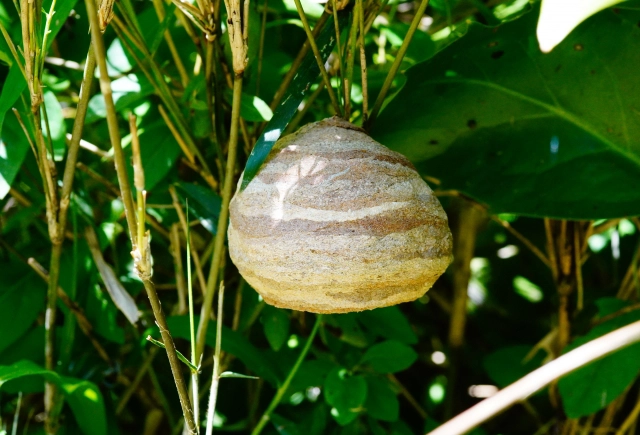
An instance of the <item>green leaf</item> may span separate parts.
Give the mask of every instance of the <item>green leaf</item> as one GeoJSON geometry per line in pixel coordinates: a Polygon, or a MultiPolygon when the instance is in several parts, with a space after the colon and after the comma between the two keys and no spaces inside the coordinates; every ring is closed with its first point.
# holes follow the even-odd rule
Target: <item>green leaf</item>
{"type": "Polygon", "coordinates": [[[617,311],[629,305],[629,302],[621,299],[609,297],[600,298],[595,301],[598,311],[599,316],[602,317],[612,314],[617,311]]]}
{"type": "Polygon", "coordinates": [[[400,405],[397,397],[386,379],[382,377],[366,377],[367,387],[367,397],[365,405],[368,415],[378,420],[386,421],[390,422],[397,421],[399,416],[399,409],[400,405]]]}
{"type": "Polygon", "coordinates": [[[346,369],[340,368],[336,368],[328,374],[324,384],[325,402],[333,407],[331,414],[339,424],[343,426],[355,420],[361,408],[364,404],[367,396],[367,383],[362,376],[350,376],[346,369]]]}
{"type": "Polygon", "coordinates": [[[323,360],[310,360],[303,362],[294,377],[289,387],[288,393],[292,394],[296,392],[305,390],[310,387],[319,387],[323,385],[328,374],[330,372],[337,367],[335,362],[323,360]]]}
{"type": "Polygon", "coordinates": [[[375,139],[408,157],[420,172],[439,179],[443,190],[455,189],[487,205],[491,213],[509,212],[527,215],[577,219],[594,219],[640,214],[640,149],[640,118],[635,111],[637,81],[629,70],[640,66],[640,33],[638,12],[621,9],[617,14],[610,11],[601,12],[580,26],[550,54],[542,54],[532,38],[536,23],[536,11],[495,28],[470,23],[467,35],[447,47],[431,60],[409,69],[407,84],[383,112],[371,132],[375,139]]]}
{"type": "MultiPolygon", "coordinates": [[[[78,0],[66,0],[61,2],[57,2],[54,14],[51,21],[50,32],[47,42],[47,52],[53,42],[53,41],[60,30],[67,20],[71,12],[74,8],[78,0]]],[[[50,10],[51,0],[43,1],[43,9],[48,12],[50,10]]]]}
{"type": "MultiPolygon", "coordinates": [[[[190,371],[193,373],[199,373],[199,369],[186,358],[181,352],[176,349],[176,354],[179,360],[189,367],[190,371]]],[[[167,349],[164,343],[155,339],[150,336],[147,336],[146,340],[153,344],[162,349],[167,349]]],[[[234,377],[234,376],[228,376],[226,377],[234,377]]],[[[241,376],[235,376],[236,378],[241,376]]],[[[224,372],[227,373],[232,373],[230,372],[224,372]]]]}
{"type": "Polygon", "coordinates": [[[189,201],[189,210],[200,220],[202,224],[210,233],[215,234],[217,230],[217,223],[220,213],[222,200],[219,195],[209,188],[189,183],[181,182],[177,184],[193,201],[189,201]]]}
{"type": "Polygon", "coordinates": [[[3,128],[4,119],[7,113],[13,106],[26,86],[26,82],[19,67],[16,63],[13,63],[9,70],[9,72],[2,86],[2,91],[0,95],[0,132],[3,132],[2,126],[3,128]]]}
{"type": "Polygon", "coordinates": [[[269,417],[272,423],[278,434],[283,435],[300,435],[301,433],[296,423],[289,420],[277,414],[273,414],[269,417]]]}
{"type": "MultiPolygon", "coordinates": [[[[148,192],[169,173],[181,152],[180,148],[170,131],[163,122],[158,122],[150,126],[146,126],[140,136],[141,159],[145,175],[145,188],[148,192]]],[[[127,171],[131,180],[133,180],[133,165],[127,165],[127,171]]],[[[127,150],[127,155],[131,156],[131,146],[127,150]]]]}
{"type": "MultiPolygon", "coordinates": [[[[66,126],[63,115],[61,106],[53,92],[48,91],[44,93],[44,104],[46,108],[47,115],[49,122],[49,130],[51,134],[51,139],[53,146],[54,157],[55,161],[62,161],[66,151],[66,126]]],[[[42,127],[45,138],[48,137],[44,116],[42,119],[42,127]]]]}
{"type": "MultiPolygon", "coordinates": [[[[627,347],[577,370],[559,380],[558,386],[565,412],[569,418],[577,418],[594,413],[604,408],[623,393],[626,389],[637,377],[640,370],[638,363],[640,359],[640,344],[634,344],[627,347]]],[[[567,352],[610,332],[640,319],[640,312],[636,311],[621,315],[594,327],[588,334],[573,341],[564,351],[567,352]]]]}
{"type": "Polygon", "coordinates": [[[0,95],[0,199],[3,199],[9,191],[10,187],[16,176],[29,149],[29,144],[15,116],[11,112],[6,120],[7,113],[14,104],[22,91],[26,87],[26,83],[19,69],[15,65],[10,68],[9,74],[2,87],[2,92],[0,95]]]}
{"type": "Polygon", "coordinates": [[[251,379],[255,380],[260,379],[259,377],[241,374],[229,371],[226,371],[220,374],[220,378],[232,378],[247,379],[251,379]]]}
{"type": "Polygon", "coordinates": [[[45,284],[38,282],[34,275],[28,274],[12,283],[3,280],[0,284],[0,332],[0,353],[19,338],[24,335],[44,308],[44,300],[42,296],[46,288],[45,284]]]}
{"type": "Polygon", "coordinates": [[[398,341],[390,340],[375,345],[369,348],[362,358],[361,362],[370,364],[374,370],[380,373],[395,373],[406,369],[412,365],[417,359],[417,353],[410,347],[398,341]]]}
{"type": "MultiPolygon", "coordinates": [[[[247,368],[255,373],[259,376],[272,384],[277,385],[280,380],[279,372],[272,362],[267,358],[265,354],[253,346],[243,335],[224,326],[222,328],[222,350],[235,356],[246,365],[247,368]]],[[[190,339],[189,316],[172,316],[167,318],[167,323],[171,333],[174,338],[190,339]]],[[[216,335],[216,322],[211,320],[207,329],[206,344],[211,347],[215,347],[216,335]]],[[[199,316],[194,316],[195,323],[198,324],[199,320],[199,316]]],[[[156,331],[158,327],[153,327],[156,331]]]]}
{"type": "MultiPolygon", "coordinates": [[[[242,178],[241,189],[245,188],[255,176],[276,142],[295,113],[306,92],[315,81],[320,73],[317,63],[310,49],[303,61],[296,75],[289,86],[287,93],[273,115],[253,149],[248,159],[242,178]]],[[[326,61],[335,43],[335,29],[333,17],[330,17],[316,39],[322,58],[326,61]]],[[[344,28],[348,15],[340,13],[339,18],[340,27],[344,28]]]]}
{"type": "Polygon", "coordinates": [[[0,391],[6,384],[30,377],[40,377],[59,386],[64,393],[78,424],[84,433],[90,435],[106,435],[107,431],[106,415],[103,398],[101,392],[92,382],[68,377],[61,377],[57,373],[44,369],[29,361],[23,360],[9,366],[0,366],[0,391]]]}
{"type": "Polygon", "coordinates": [[[44,354],[42,351],[45,341],[45,330],[43,325],[33,328],[20,337],[2,352],[0,352],[0,365],[11,365],[23,359],[27,359],[35,363],[44,363],[44,354]]]}
{"type": "Polygon", "coordinates": [[[278,351],[287,340],[289,336],[290,324],[290,320],[286,311],[267,305],[266,305],[263,310],[261,319],[263,324],[265,335],[271,347],[274,351],[278,351]]]}
{"type": "Polygon", "coordinates": [[[359,321],[369,329],[374,332],[383,337],[396,340],[406,344],[416,344],[418,339],[409,322],[400,309],[396,306],[382,308],[361,312],[358,317],[359,321]]]}
{"type": "Polygon", "coordinates": [[[502,348],[488,355],[484,358],[483,365],[487,374],[500,388],[504,388],[537,368],[541,365],[545,355],[541,351],[525,362],[525,358],[533,346],[521,345],[508,347],[502,348]]]}
{"type": "MultiPolygon", "coordinates": [[[[241,117],[250,122],[262,122],[271,120],[273,113],[267,103],[259,97],[242,93],[241,98],[241,117]]],[[[229,89],[225,89],[225,96],[228,102],[232,102],[232,91],[229,89]]]]}
{"type": "Polygon", "coordinates": [[[340,339],[356,347],[364,348],[370,343],[357,321],[357,319],[360,313],[347,313],[345,314],[336,314],[325,317],[325,321],[333,323],[342,330],[342,334],[340,335],[340,339]]]}
{"type": "Polygon", "coordinates": [[[540,47],[543,52],[549,52],[556,46],[574,29],[582,22],[591,16],[604,9],[626,0],[542,0],[540,14],[536,33],[540,47]]]}

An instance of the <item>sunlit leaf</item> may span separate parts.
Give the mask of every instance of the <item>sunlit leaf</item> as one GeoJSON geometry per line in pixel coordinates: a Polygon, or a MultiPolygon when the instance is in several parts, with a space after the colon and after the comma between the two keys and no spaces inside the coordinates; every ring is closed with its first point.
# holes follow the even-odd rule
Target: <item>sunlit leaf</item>
{"type": "MultiPolygon", "coordinates": [[[[262,164],[266,159],[274,144],[279,138],[296,111],[306,92],[317,79],[320,73],[317,63],[310,49],[300,66],[298,72],[289,86],[286,94],[259,138],[248,159],[242,178],[241,190],[245,188],[254,177],[262,164]]],[[[317,44],[323,58],[326,59],[333,49],[335,42],[335,30],[332,16],[326,23],[324,27],[316,39],[317,44]]],[[[347,21],[347,15],[341,14],[339,20],[340,24],[343,28],[347,21]]]]}
{"type": "Polygon", "coordinates": [[[540,15],[536,32],[540,48],[544,52],[549,52],[556,46],[574,29],[582,22],[591,16],[604,9],[626,0],[542,0],[541,5],[540,15]]]}
{"type": "Polygon", "coordinates": [[[9,366],[0,366],[0,390],[12,382],[16,382],[26,378],[39,377],[41,384],[45,380],[57,384],[63,392],[76,418],[77,423],[86,435],[107,435],[106,414],[102,394],[95,384],[89,381],[60,376],[56,373],[42,368],[32,362],[23,360],[9,366]]]}

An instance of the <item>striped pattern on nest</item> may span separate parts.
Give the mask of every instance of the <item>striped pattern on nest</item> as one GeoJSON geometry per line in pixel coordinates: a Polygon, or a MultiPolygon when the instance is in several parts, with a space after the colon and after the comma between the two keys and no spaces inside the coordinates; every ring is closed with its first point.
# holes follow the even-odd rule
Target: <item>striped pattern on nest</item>
{"type": "Polygon", "coordinates": [[[445,270],[452,260],[452,241],[446,214],[428,186],[405,157],[374,141],[359,128],[339,118],[330,118],[307,126],[277,142],[260,171],[243,192],[238,191],[231,202],[228,236],[230,257],[242,275],[262,296],[267,303],[284,308],[321,313],[335,313],[367,310],[413,300],[422,296],[445,270]]]}

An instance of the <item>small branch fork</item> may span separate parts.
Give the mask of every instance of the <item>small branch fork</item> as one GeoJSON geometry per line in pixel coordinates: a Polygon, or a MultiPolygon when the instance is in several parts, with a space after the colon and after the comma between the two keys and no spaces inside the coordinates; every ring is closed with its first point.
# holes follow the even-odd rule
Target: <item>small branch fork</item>
{"type": "Polygon", "coordinates": [[[132,254],[137,274],[143,283],[149,299],[155,319],[164,343],[179,397],[188,433],[196,434],[197,430],[189,397],[174,343],[168,328],[163,310],[154,285],[151,279],[153,273],[149,240],[149,231],[145,232],[145,201],[144,180],[135,117],[129,119],[132,138],[132,146],[134,157],[134,183],[136,188],[137,204],[137,210],[134,204],[132,194],[125,168],[125,159],[121,144],[117,116],[111,90],[111,84],[107,69],[105,48],[101,28],[101,24],[94,0],[85,0],[86,7],[90,22],[92,41],[100,74],[100,88],[105,100],[107,111],[107,120],[111,142],[114,152],[114,160],[132,246],[132,254]]]}

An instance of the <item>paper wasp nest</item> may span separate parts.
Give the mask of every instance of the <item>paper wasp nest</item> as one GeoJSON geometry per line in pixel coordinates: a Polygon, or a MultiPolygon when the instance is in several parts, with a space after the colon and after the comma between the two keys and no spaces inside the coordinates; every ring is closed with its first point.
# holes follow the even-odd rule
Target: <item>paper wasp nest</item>
{"type": "Polygon", "coordinates": [[[446,269],[452,260],[452,239],[446,215],[438,200],[407,159],[373,140],[359,128],[339,118],[330,118],[307,126],[277,142],[260,170],[243,192],[238,191],[231,202],[228,236],[230,256],[242,275],[262,296],[267,303],[283,308],[320,313],[338,313],[367,310],[414,300],[422,296],[446,269]]]}

